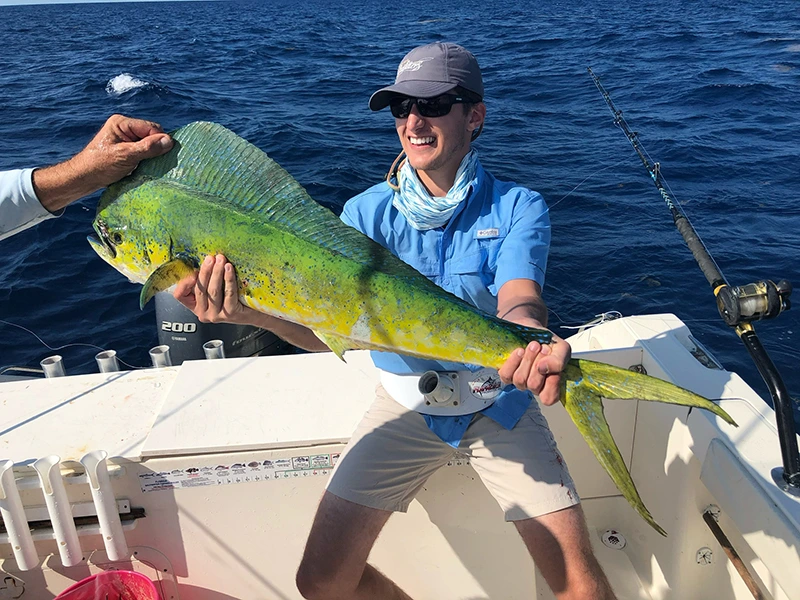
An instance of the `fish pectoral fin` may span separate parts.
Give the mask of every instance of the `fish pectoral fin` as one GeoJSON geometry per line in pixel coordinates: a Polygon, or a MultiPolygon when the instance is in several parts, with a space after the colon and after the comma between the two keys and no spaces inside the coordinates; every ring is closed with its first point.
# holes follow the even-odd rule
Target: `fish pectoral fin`
{"type": "Polygon", "coordinates": [[[148,278],[144,284],[140,294],[140,308],[143,309],[147,302],[157,293],[165,290],[196,270],[196,265],[192,264],[187,258],[176,258],[159,266],[148,278]]]}
{"type": "Polygon", "coordinates": [[[566,390],[562,397],[562,402],[585,441],[624,497],[643,519],[659,533],[666,537],[666,533],[655,521],[641,499],[625,463],[611,433],[605,416],[601,397],[591,382],[583,379],[566,381],[566,390]]]}
{"type": "Polygon", "coordinates": [[[334,334],[324,333],[314,330],[313,332],[322,342],[326,344],[331,351],[343,361],[344,361],[344,354],[346,351],[364,348],[364,346],[360,346],[348,338],[334,334]]]}
{"type": "Polygon", "coordinates": [[[738,427],[736,423],[724,409],[704,397],[664,380],[611,365],[582,359],[574,359],[569,362],[576,365],[581,373],[581,377],[585,378],[595,386],[602,397],[613,399],[633,399],[660,402],[705,409],[713,413],[732,425],[738,427]]]}

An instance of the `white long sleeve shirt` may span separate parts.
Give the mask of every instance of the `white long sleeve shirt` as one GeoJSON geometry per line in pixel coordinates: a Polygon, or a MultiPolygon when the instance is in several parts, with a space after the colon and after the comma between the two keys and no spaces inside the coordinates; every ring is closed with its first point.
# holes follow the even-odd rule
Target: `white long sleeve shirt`
{"type": "Polygon", "coordinates": [[[63,213],[63,209],[56,214],[50,212],[42,206],[33,188],[32,175],[34,168],[16,170],[0,171],[0,240],[4,239],[35,225],[44,220],[56,217],[63,213]]]}

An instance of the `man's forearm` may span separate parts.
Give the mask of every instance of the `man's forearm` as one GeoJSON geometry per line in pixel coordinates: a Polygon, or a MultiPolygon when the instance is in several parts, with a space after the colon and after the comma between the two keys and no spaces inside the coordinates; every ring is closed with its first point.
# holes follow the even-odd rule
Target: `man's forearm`
{"type": "Polygon", "coordinates": [[[301,325],[262,313],[258,312],[251,315],[248,324],[263,328],[268,330],[287,342],[295,346],[311,352],[320,352],[329,351],[329,349],[311,330],[301,325]]]}
{"type": "Polygon", "coordinates": [[[42,206],[51,212],[56,212],[76,200],[97,191],[102,186],[97,184],[88,174],[83,172],[74,164],[74,160],[70,159],[62,163],[48,167],[37,169],[33,172],[32,178],[34,190],[42,206]]]}
{"type": "Polygon", "coordinates": [[[526,297],[516,297],[504,305],[498,305],[497,316],[502,319],[518,323],[522,321],[535,320],[543,327],[547,327],[548,315],[547,308],[540,296],[528,296],[526,297]]]}

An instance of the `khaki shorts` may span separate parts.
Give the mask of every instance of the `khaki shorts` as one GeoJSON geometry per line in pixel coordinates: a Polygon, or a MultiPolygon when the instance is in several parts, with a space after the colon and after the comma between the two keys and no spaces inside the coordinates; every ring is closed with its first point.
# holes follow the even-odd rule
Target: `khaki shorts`
{"type": "Polygon", "coordinates": [[[404,512],[430,475],[458,455],[467,455],[473,467],[503,510],[507,521],[521,520],[557,511],[579,503],[580,499],[545,419],[535,401],[512,430],[507,430],[491,419],[479,414],[474,417],[457,450],[448,445],[430,430],[420,414],[407,409],[392,399],[382,387],[378,385],[376,399],[358,426],[337,464],[327,486],[328,491],[342,498],[361,505],[383,510],[404,512]]]}

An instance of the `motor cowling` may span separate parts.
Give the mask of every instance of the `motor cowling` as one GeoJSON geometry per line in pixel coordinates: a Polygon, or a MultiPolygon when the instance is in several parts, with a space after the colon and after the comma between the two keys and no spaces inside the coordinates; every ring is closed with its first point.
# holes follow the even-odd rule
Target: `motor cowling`
{"type": "Polygon", "coordinates": [[[202,345],[211,340],[223,340],[225,356],[229,358],[265,355],[292,354],[298,350],[267,330],[253,326],[222,323],[203,323],[189,310],[173,297],[170,292],[162,292],[155,295],[155,309],[159,343],[170,346],[170,357],[173,365],[179,365],[185,360],[198,360],[206,358],[202,345]]]}

